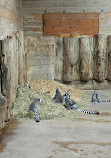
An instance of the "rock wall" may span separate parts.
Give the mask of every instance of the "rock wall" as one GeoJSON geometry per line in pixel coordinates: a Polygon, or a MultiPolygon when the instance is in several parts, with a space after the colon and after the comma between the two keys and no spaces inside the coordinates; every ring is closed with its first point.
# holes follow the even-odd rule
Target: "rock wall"
{"type": "Polygon", "coordinates": [[[63,58],[64,63],[63,66],[63,81],[69,82],[75,80],[79,80],[80,76],[79,78],[79,66],[78,68],[79,60],[79,39],[77,38],[64,38],[63,58]]]}
{"type": "Polygon", "coordinates": [[[55,47],[54,53],[55,51],[54,57],[55,55],[54,62],[54,72],[55,80],[63,80],[63,38],[55,38],[54,43],[55,41],[55,46],[54,49],[55,47]]]}
{"type": "Polygon", "coordinates": [[[107,36],[103,35],[99,34],[101,35],[96,35],[94,39],[94,71],[95,69],[94,74],[94,79],[98,81],[105,81],[103,80],[107,79],[107,68],[108,70],[107,62],[108,58],[107,54],[108,56],[108,51],[107,51],[109,43],[107,46],[107,40],[108,42],[107,36]]]}
{"type": "Polygon", "coordinates": [[[107,72],[107,79],[110,80],[111,80],[111,35],[109,35],[108,38],[108,59],[107,72]]]}
{"type": "Polygon", "coordinates": [[[94,80],[99,82],[103,82],[105,80],[111,81],[111,69],[110,71],[111,64],[110,59],[111,61],[111,50],[110,46],[111,40],[111,36],[110,35],[108,36],[100,34],[99,34],[92,37],[84,36],[73,38],[69,37],[63,38],[55,38],[55,47],[56,53],[55,60],[56,58],[55,67],[55,74],[54,78],[60,80],[64,82],[83,81],[87,81],[85,82],[94,80]],[[63,53],[63,57],[62,55],[63,53]]]}
{"type": "Polygon", "coordinates": [[[95,81],[102,82],[105,80],[111,81],[110,80],[110,35],[108,36],[100,34],[98,34],[93,37],[83,36],[72,38],[74,37],[56,38],[44,36],[36,36],[38,37],[31,36],[27,36],[26,40],[25,41],[25,48],[27,68],[27,81],[30,81],[38,79],[53,80],[57,80],[63,82],[67,82],[71,83],[74,81],[78,81],[83,82],[87,84],[88,81],[95,81]]]}
{"type": "Polygon", "coordinates": [[[80,52],[79,50],[80,54],[79,53],[80,62],[79,69],[80,73],[79,71],[80,79],[82,81],[87,81],[93,79],[93,70],[94,66],[93,57],[93,38],[91,37],[85,38],[87,37],[81,37],[79,40],[79,46],[80,52]]]}
{"type": "Polygon", "coordinates": [[[16,96],[16,93],[18,85],[24,84],[25,77],[24,73],[25,69],[25,65],[24,46],[23,37],[23,33],[21,30],[21,32],[13,34],[12,36],[8,36],[7,38],[2,41],[2,52],[0,52],[0,71],[1,75],[0,78],[1,86],[0,90],[0,94],[2,93],[7,101],[5,105],[1,102],[1,98],[0,101],[0,127],[1,129],[4,125],[9,119],[11,115],[11,109],[15,100],[16,96]]]}
{"type": "Polygon", "coordinates": [[[39,36],[35,37],[31,36],[28,36],[25,40],[25,52],[26,56],[27,74],[27,81],[30,81],[39,79],[50,80],[54,80],[54,39],[53,37],[39,36]]]}
{"type": "Polygon", "coordinates": [[[8,121],[9,117],[10,119],[11,111],[11,107],[13,106],[13,102],[15,101],[17,86],[18,88],[18,84],[24,84],[24,77],[25,79],[24,72],[25,63],[24,60],[25,59],[24,52],[24,38],[23,29],[22,10],[22,0],[0,0],[0,47],[0,97],[0,128],[1,128],[5,125],[5,121],[8,121]],[[2,101],[2,96],[5,96],[5,98],[7,101],[4,105],[2,101]]]}

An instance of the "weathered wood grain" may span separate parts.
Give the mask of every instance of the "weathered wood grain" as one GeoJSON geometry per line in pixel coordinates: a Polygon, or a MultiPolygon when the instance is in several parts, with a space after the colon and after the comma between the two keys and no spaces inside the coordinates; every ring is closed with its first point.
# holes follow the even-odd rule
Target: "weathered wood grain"
{"type": "Polygon", "coordinates": [[[44,19],[48,19],[52,20],[50,19],[54,20],[52,19],[61,20],[75,20],[73,19],[78,20],[79,20],[82,19],[80,20],[88,19],[86,20],[90,19],[88,20],[93,19],[98,20],[98,13],[74,13],[76,14],[72,13],[65,13],[67,14],[63,13],[48,13],[44,14],[44,19]]]}
{"type": "Polygon", "coordinates": [[[62,13],[58,14],[44,14],[44,18],[43,16],[44,22],[44,35],[63,34],[85,34],[93,35],[98,33],[99,31],[99,21],[98,23],[99,15],[96,13],[87,13],[79,14],[81,13],[75,14],[65,14],[62,13]]]}
{"type": "MultiPolygon", "coordinates": [[[[23,18],[25,21],[29,21],[33,22],[36,21],[34,17],[33,16],[37,15],[38,18],[40,18],[39,14],[50,13],[56,14],[56,13],[60,14],[60,17],[56,18],[61,21],[61,18],[63,18],[61,15],[65,13],[68,14],[72,14],[70,17],[69,21],[73,20],[73,17],[74,19],[74,20],[78,20],[79,17],[76,15],[79,13],[83,14],[83,15],[82,19],[86,19],[85,13],[88,13],[90,17],[92,13],[96,13],[100,14],[99,18],[95,16],[95,18],[100,19],[98,20],[99,26],[99,33],[101,34],[105,33],[107,34],[111,33],[110,17],[111,7],[111,0],[105,0],[107,1],[99,0],[89,0],[91,1],[85,0],[69,0],[71,1],[63,0],[55,0],[57,1],[51,0],[23,0],[23,18]],[[73,13],[75,13],[75,18],[73,15],[73,13]],[[76,17],[78,19],[75,19],[76,17]]],[[[39,31],[34,31],[30,29],[25,31],[25,35],[30,34],[35,35],[33,34],[43,35],[43,29],[39,31]]],[[[50,17],[48,14],[47,17],[49,16],[49,20],[54,18],[55,17],[50,17]]],[[[51,23],[50,21],[50,25],[54,23],[54,21],[51,23]]],[[[41,24],[41,29],[43,26],[43,24],[41,24]]],[[[63,38],[63,34],[67,34],[63,32],[62,36],[63,38]]],[[[88,35],[95,35],[92,33],[88,35]]],[[[54,25],[57,24],[56,21],[54,25]]],[[[71,26],[70,24],[69,22],[69,26],[71,26]]],[[[26,24],[24,27],[26,28],[26,24]]],[[[52,36],[54,35],[52,34],[51,34],[52,36]]],[[[56,36],[59,37],[59,35],[56,36]]],[[[69,37],[69,36],[70,35],[66,36],[69,37]]],[[[68,20],[67,17],[66,19],[68,20]]],[[[50,35],[49,33],[48,35],[50,35]]],[[[64,37],[66,37],[65,35],[64,37]]],[[[90,18],[91,20],[91,17],[90,18]]]]}

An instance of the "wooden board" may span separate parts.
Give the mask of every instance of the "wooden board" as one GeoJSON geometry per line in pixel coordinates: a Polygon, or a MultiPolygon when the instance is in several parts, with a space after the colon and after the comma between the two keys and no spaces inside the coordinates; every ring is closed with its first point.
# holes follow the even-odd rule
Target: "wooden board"
{"type": "Polygon", "coordinates": [[[48,14],[44,14],[43,18],[44,28],[44,35],[61,36],[63,37],[65,33],[65,37],[69,37],[70,34],[71,38],[73,35],[76,36],[76,34],[79,35],[88,35],[92,36],[99,33],[99,14],[97,13],[53,13],[55,14],[52,13],[48,14]]]}

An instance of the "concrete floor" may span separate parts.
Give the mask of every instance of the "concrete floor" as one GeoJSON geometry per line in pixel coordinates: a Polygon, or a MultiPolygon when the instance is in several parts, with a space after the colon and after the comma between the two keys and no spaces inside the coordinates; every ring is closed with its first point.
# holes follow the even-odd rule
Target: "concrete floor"
{"type": "Polygon", "coordinates": [[[96,104],[90,105],[90,109],[96,109],[100,112],[100,116],[96,115],[82,114],[84,115],[80,116],[75,120],[41,120],[40,123],[37,123],[33,120],[19,120],[20,123],[18,124],[17,128],[14,129],[13,134],[6,136],[4,140],[3,141],[6,145],[3,150],[0,154],[0,158],[87,158],[111,158],[111,103],[99,103],[101,104],[96,104]]]}

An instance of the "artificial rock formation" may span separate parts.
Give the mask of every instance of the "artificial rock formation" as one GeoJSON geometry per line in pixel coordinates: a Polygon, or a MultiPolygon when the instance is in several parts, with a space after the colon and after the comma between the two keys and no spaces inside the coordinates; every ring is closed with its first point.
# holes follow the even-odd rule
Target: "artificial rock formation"
{"type": "Polygon", "coordinates": [[[26,57],[27,75],[27,81],[38,80],[36,79],[49,80],[54,80],[54,39],[53,37],[43,36],[31,37],[33,36],[27,36],[27,38],[25,40],[25,51],[26,57]]]}
{"type": "Polygon", "coordinates": [[[95,35],[94,40],[94,79],[98,81],[104,81],[107,77],[107,36],[99,34],[97,35],[95,35]]]}
{"type": "Polygon", "coordinates": [[[79,41],[81,42],[79,43],[80,49],[80,57],[79,55],[80,59],[80,63],[79,67],[80,71],[80,80],[83,81],[87,81],[93,79],[93,38],[91,37],[81,37],[79,41]]]}
{"type": "Polygon", "coordinates": [[[108,38],[108,58],[107,71],[107,80],[110,80],[111,82],[111,35],[109,35],[108,38]]]}
{"type": "Polygon", "coordinates": [[[63,78],[63,38],[55,38],[54,42],[55,46],[55,51],[53,52],[55,52],[54,67],[54,76],[55,80],[62,80],[63,78]]]}
{"type": "Polygon", "coordinates": [[[70,82],[74,80],[79,80],[79,65],[78,67],[79,63],[79,42],[78,38],[64,38],[64,50],[63,48],[64,52],[63,55],[64,59],[63,70],[63,81],[70,82]]]}

